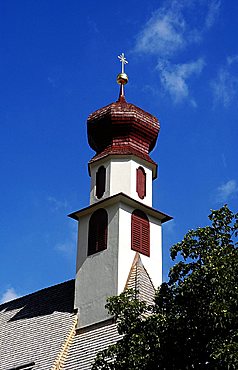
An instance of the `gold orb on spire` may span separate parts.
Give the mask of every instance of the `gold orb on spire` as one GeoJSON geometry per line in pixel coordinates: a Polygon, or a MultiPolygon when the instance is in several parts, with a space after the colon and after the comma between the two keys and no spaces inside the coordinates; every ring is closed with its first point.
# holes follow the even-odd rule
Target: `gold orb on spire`
{"type": "Polygon", "coordinates": [[[117,76],[117,83],[120,84],[124,85],[128,83],[128,77],[126,73],[119,73],[117,76]]]}
{"type": "Polygon", "coordinates": [[[121,85],[124,85],[128,83],[128,77],[126,73],[124,72],[124,68],[125,64],[128,64],[128,62],[125,57],[124,53],[123,53],[117,57],[119,58],[119,59],[122,64],[121,74],[120,72],[117,76],[117,83],[121,85]]]}

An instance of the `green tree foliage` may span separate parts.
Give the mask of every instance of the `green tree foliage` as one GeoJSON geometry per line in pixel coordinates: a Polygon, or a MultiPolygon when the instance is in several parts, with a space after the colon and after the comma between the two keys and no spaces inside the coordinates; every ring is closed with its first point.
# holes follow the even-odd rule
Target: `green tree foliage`
{"type": "Polygon", "coordinates": [[[226,205],[219,210],[212,211],[209,217],[212,225],[189,231],[181,242],[174,245],[171,249],[171,256],[173,260],[179,256],[179,260],[169,272],[169,281],[161,285],[155,294],[155,304],[151,306],[139,301],[132,290],[123,293],[117,297],[108,298],[107,306],[110,314],[114,315],[117,325],[119,334],[122,334],[122,338],[118,343],[99,353],[93,366],[93,370],[124,369],[128,370],[159,369],[167,370],[204,369],[238,369],[238,251],[237,247],[238,225],[238,214],[233,214],[226,205]]]}

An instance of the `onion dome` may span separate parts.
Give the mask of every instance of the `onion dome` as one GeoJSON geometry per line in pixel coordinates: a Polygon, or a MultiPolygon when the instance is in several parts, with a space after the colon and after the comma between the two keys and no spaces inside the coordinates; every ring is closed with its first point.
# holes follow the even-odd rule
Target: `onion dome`
{"type": "Polygon", "coordinates": [[[124,94],[124,85],[128,82],[128,78],[124,71],[124,64],[127,63],[123,53],[119,58],[122,63],[122,72],[117,77],[117,81],[120,85],[120,92],[118,101],[110,104],[93,112],[88,118],[87,123],[88,142],[90,146],[96,153],[90,162],[93,162],[110,154],[121,155],[135,155],[150,162],[154,163],[150,157],[149,154],[155,146],[160,127],[159,123],[157,118],[146,112],[133,104],[126,102],[124,94]]]}

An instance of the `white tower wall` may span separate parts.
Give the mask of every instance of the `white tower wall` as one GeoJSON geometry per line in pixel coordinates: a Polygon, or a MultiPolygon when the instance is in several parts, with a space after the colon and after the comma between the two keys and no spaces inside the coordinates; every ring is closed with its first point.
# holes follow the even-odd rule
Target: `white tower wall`
{"type": "MultiPolygon", "coordinates": [[[[79,310],[79,327],[83,327],[105,320],[109,317],[104,307],[105,307],[107,297],[120,294],[125,288],[127,280],[136,252],[131,249],[131,215],[135,208],[123,202],[116,202],[115,204],[104,207],[107,211],[108,215],[108,236],[107,249],[89,256],[87,256],[88,242],[88,226],[90,217],[94,211],[90,211],[79,217],[78,250],[77,261],[76,284],[75,305],[79,310]]],[[[162,255],[161,232],[161,221],[148,215],[150,223],[150,257],[141,254],[141,259],[155,287],[161,284],[162,280],[162,255]]]]}
{"type": "Polygon", "coordinates": [[[138,159],[120,158],[112,158],[108,160],[98,161],[90,165],[91,179],[90,204],[93,204],[101,200],[119,193],[123,193],[140,202],[149,206],[152,206],[152,168],[145,164],[146,162],[138,159]],[[101,165],[105,166],[106,172],[106,180],[105,191],[102,197],[99,200],[96,196],[96,174],[98,170],[101,165]],[[146,196],[142,200],[138,195],[136,189],[136,171],[138,167],[142,167],[146,174],[146,196]]]}
{"type": "Polygon", "coordinates": [[[118,207],[117,205],[107,208],[108,216],[108,221],[109,225],[108,230],[108,247],[106,250],[87,256],[88,246],[88,224],[91,213],[79,218],[79,229],[78,248],[77,263],[76,280],[75,305],[79,310],[79,326],[82,327],[105,320],[109,317],[106,310],[105,311],[106,298],[117,294],[118,245],[116,235],[118,235],[118,207]]]}

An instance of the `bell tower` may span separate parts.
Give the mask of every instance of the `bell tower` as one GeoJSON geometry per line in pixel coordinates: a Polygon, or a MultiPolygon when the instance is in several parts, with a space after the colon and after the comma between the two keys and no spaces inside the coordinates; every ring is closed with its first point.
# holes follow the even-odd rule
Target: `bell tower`
{"type": "Polygon", "coordinates": [[[75,306],[79,311],[79,328],[107,320],[109,317],[105,309],[106,297],[120,294],[126,287],[133,287],[144,293],[145,297],[162,283],[162,250],[161,225],[172,217],[152,208],[152,182],[157,176],[157,164],[151,159],[149,154],[155,146],[160,127],[158,119],[134,105],[125,101],[124,86],[129,80],[123,68],[127,62],[123,52],[119,57],[122,64],[122,69],[117,78],[120,88],[119,97],[117,101],[97,110],[88,117],[87,123],[88,143],[96,153],[89,163],[89,173],[91,177],[90,198],[90,206],[69,215],[78,221],[78,241],[75,296],[75,306]]]}

